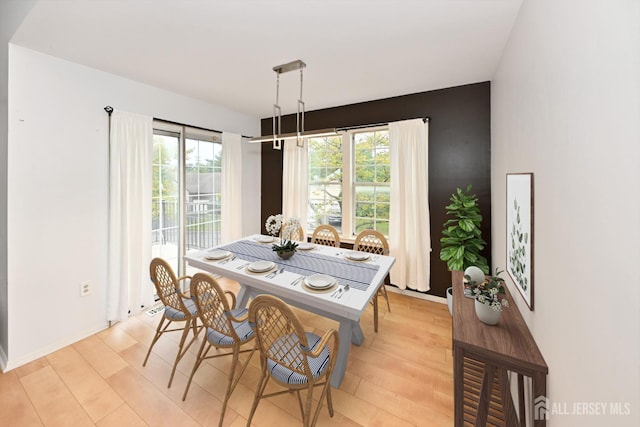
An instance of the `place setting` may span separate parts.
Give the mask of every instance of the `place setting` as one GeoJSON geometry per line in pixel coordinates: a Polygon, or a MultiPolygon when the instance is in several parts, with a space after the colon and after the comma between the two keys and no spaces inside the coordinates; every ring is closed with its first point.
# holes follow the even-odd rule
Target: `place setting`
{"type": "Polygon", "coordinates": [[[275,237],[271,236],[264,235],[260,235],[255,238],[256,242],[261,243],[268,244],[266,243],[271,243],[275,241],[275,237]]]}
{"type": "Polygon", "coordinates": [[[310,251],[314,249],[315,249],[316,245],[312,243],[308,242],[300,242],[298,245],[297,249],[303,251],[310,251]]]}
{"type": "Polygon", "coordinates": [[[354,261],[361,262],[368,261],[370,258],[370,254],[366,252],[356,251],[348,251],[344,253],[344,258],[350,261],[354,261]]]}
{"type": "MultiPolygon", "coordinates": [[[[232,252],[225,250],[210,250],[204,255],[203,259],[209,261],[219,261],[217,262],[226,261],[230,261],[232,256],[232,252]]],[[[235,256],[232,257],[235,258],[235,256]]]]}
{"type": "Polygon", "coordinates": [[[245,272],[249,274],[260,275],[268,274],[277,270],[277,266],[274,262],[270,261],[256,261],[248,264],[245,268],[245,272]]]}
{"type": "Polygon", "coordinates": [[[338,285],[337,279],[329,275],[323,274],[312,274],[314,275],[307,276],[302,279],[300,283],[302,283],[302,287],[307,291],[315,293],[326,293],[331,291],[335,289],[338,285]]]}

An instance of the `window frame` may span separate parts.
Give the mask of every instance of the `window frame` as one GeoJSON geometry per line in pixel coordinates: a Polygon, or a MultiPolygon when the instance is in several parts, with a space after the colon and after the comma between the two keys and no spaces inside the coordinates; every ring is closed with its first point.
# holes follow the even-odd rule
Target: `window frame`
{"type": "MultiPolygon", "coordinates": [[[[355,181],[355,134],[389,131],[388,125],[378,125],[380,126],[361,127],[343,131],[338,135],[341,139],[342,159],[342,181],[341,185],[342,199],[342,215],[341,229],[338,231],[342,241],[353,242],[356,236],[356,220],[355,216],[356,208],[356,199],[355,195],[358,184],[355,181]]],[[[310,235],[313,231],[313,227],[309,228],[309,223],[307,217],[306,232],[310,235]]],[[[307,137],[305,143],[306,149],[309,150],[310,145],[307,137]]],[[[307,185],[311,190],[311,180],[307,185]]],[[[388,234],[384,235],[388,238],[388,234]]]]}
{"type": "MultiPolygon", "coordinates": [[[[187,170],[187,157],[186,152],[188,139],[203,141],[210,141],[215,144],[219,144],[222,151],[222,133],[217,131],[194,127],[177,123],[153,119],[153,135],[163,135],[178,138],[178,170],[177,174],[178,178],[178,229],[177,259],[174,267],[178,276],[182,276],[188,273],[188,267],[184,259],[187,249],[187,242],[186,238],[187,228],[187,182],[186,178],[187,170]]],[[[221,167],[220,174],[224,173],[221,167]]]]}

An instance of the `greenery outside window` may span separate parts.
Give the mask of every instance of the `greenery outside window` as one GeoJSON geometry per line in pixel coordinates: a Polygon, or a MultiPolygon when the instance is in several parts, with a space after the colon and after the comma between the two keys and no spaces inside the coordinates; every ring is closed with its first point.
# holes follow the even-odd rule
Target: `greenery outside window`
{"type": "Polygon", "coordinates": [[[309,160],[309,205],[307,221],[307,229],[310,233],[317,225],[326,224],[334,226],[344,238],[352,238],[363,229],[375,229],[387,236],[389,228],[390,168],[388,128],[384,127],[348,131],[336,136],[313,138],[307,140],[309,160]]]}

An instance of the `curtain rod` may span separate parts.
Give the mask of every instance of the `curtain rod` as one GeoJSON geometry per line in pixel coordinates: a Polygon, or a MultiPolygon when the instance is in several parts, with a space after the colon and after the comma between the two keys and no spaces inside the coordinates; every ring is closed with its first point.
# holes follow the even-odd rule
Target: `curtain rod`
{"type": "MultiPolygon", "coordinates": [[[[382,122],[380,123],[360,125],[359,125],[340,127],[336,127],[335,130],[338,131],[344,131],[358,129],[374,127],[382,126],[386,126],[390,123],[388,122],[382,122]]],[[[428,117],[420,117],[425,123],[429,121],[430,121],[430,117],[426,116],[428,117]]],[[[403,121],[406,120],[412,120],[410,119],[403,119],[403,121]]]]}
{"type": "MultiPolygon", "coordinates": [[[[190,127],[190,128],[220,133],[222,134],[223,132],[218,130],[205,128],[203,127],[191,125],[186,124],[159,118],[155,117],[154,116],[153,120],[170,124],[181,126],[190,127]]],[[[112,106],[107,106],[104,109],[110,117],[114,110],[112,106]]],[[[253,138],[249,136],[241,135],[242,138],[253,138]]]]}

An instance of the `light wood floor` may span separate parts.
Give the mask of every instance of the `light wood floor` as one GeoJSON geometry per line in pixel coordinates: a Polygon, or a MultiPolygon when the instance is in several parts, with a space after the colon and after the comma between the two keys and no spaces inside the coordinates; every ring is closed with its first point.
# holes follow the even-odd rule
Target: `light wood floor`
{"type": "MultiPolygon", "coordinates": [[[[179,365],[172,387],[166,387],[177,348],[178,333],[165,334],[155,346],[146,367],[142,363],[159,318],[142,313],[99,333],[33,362],[0,375],[0,426],[46,426],[50,427],[89,426],[111,427],[146,426],[217,426],[230,363],[229,356],[205,362],[198,370],[185,403],[181,399],[202,333],[179,365]]],[[[373,330],[373,308],[369,307],[361,320],[366,341],[359,347],[352,345],[346,374],[340,388],[332,390],[335,413],[331,419],[324,405],[317,426],[453,426],[453,387],[451,341],[451,319],[446,305],[413,298],[389,292],[392,312],[388,312],[384,300],[380,298],[380,325],[377,335],[373,330]]],[[[225,419],[225,426],[245,426],[259,375],[259,360],[257,352],[230,399],[225,419]]],[[[296,396],[287,394],[262,401],[252,422],[257,426],[288,426],[301,424],[296,396]]],[[[321,335],[329,328],[336,328],[338,323],[297,309],[305,328],[321,335]]],[[[237,290],[237,283],[221,280],[224,287],[237,290]]]]}

